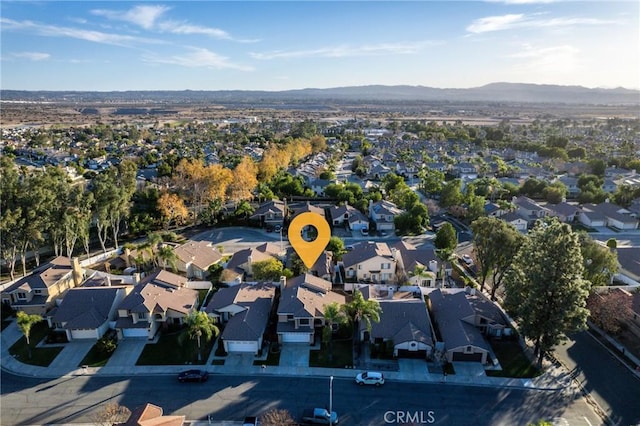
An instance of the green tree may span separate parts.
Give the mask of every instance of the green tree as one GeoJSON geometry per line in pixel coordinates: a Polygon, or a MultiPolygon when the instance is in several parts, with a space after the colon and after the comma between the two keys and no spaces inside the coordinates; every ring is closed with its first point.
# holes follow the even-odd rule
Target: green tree
{"type": "Polygon", "coordinates": [[[453,252],[457,245],[457,235],[455,229],[450,222],[445,222],[437,231],[434,240],[435,251],[436,255],[441,261],[441,274],[443,285],[444,287],[445,277],[445,270],[444,272],[445,263],[451,260],[453,255],[453,252]]]}
{"type": "Polygon", "coordinates": [[[360,324],[364,323],[367,329],[370,330],[372,322],[379,322],[382,310],[378,301],[373,299],[365,300],[361,292],[356,288],[353,293],[353,298],[351,302],[341,306],[343,312],[352,328],[354,344],[359,343],[359,332],[360,324]]]}
{"type": "Polygon", "coordinates": [[[534,342],[534,353],[537,357],[538,366],[542,367],[543,356],[563,339],[565,333],[576,331],[585,328],[588,311],[585,306],[589,291],[589,282],[583,279],[584,266],[578,235],[571,230],[570,226],[555,219],[547,222],[538,222],[514,258],[512,267],[507,273],[504,280],[506,290],[505,307],[517,322],[522,335],[534,342]]]}
{"type": "Polygon", "coordinates": [[[611,250],[607,247],[601,245],[590,237],[586,232],[579,232],[578,235],[583,260],[584,270],[583,278],[591,283],[592,286],[605,286],[609,285],[613,276],[618,271],[618,262],[616,252],[611,250]]]}
{"type": "Polygon", "coordinates": [[[328,244],[327,245],[326,250],[333,253],[334,259],[339,260],[344,253],[346,253],[344,241],[340,238],[336,236],[331,236],[328,244]]]}
{"type": "Polygon", "coordinates": [[[444,173],[434,169],[423,168],[419,173],[419,176],[421,184],[421,190],[429,195],[439,194],[442,189],[444,185],[445,179],[445,175],[444,173]]]}
{"type": "Polygon", "coordinates": [[[335,326],[340,326],[347,323],[349,321],[338,303],[334,302],[325,306],[324,315],[325,326],[323,327],[322,334],[323,343],[328,344],[329,350],[329,362],[332,362],[333,358],[333,335],[335,326]]]}
{"type": "Polygon", "coordinates": [[[416,203],[409,211],[401,213],[394,218],[394,225],[398,234],[401,235],[419,235],[425,230],[429,223],[429,216],[427,207],[421,203],[416,203]]]}
{"type": "Polygon", "coordinates": [[[256,262],[252,264],[253,276],[254,280],[261,281],[272,281],[274,282],[279,280],[283,273],[283,264],[278,260],[274,258],[262,261],[256,262]]]}
{"type": "Polygon", "coordinates": [[[166,245],[162,245],[158,250],[156,254],[158,259],[158,263],[161,264],[162,268],[166,270],[168,265],[175,272],[178,259],[177,255],[176,255],[174,250],[172,246],[166,245]]]}
{"type": "Polygon", "coordinates": [[[526,238],[511,225],[500,219],[492,217],[485,217],[477,220],[472,223],[471,228],[473,232],[473,240],[474,248],[480,281],[480,290],[484,290],[488,278],[491,274],[491,298],[495,301],[495,295],[498,289],[502,285],[502,281],[506,273],[511,267],[513,257],[518,251],[526,238]]]}
{"type": "Polygon", "coordinates": [[[199,364],[202,360],[201,347],[201,339],[203,338],[208,342],[214,336],[218,336],[220,331],[214,323],[212,318],[208,316],[206,312],[202,311],[194,311],[185,318],[185,323],[186,327],[179,339],[182,343],[187,337],[191,340],[196,340],[198,349],[197,357],[199,364]]]}
{"type": "Polygon", "coordinates": [[[17,325],[19,329],[25,337],[28,349],[28,355],[30,360],[32,356],[30,340],[30,335],[33,325],[37,324],[43,320],[42,316],[35,314],[28,314],[22,311],[18,311],[16,315],[17,317],[17,325]]]}
{"type": "Polygon", "coordinates": [[[463,200],[463,195],[461,191],[461,179],[455,179],[445,184],[441,191],[439,204],[443,207],[449,207],[456,206],[461,204],[463,200]]]}

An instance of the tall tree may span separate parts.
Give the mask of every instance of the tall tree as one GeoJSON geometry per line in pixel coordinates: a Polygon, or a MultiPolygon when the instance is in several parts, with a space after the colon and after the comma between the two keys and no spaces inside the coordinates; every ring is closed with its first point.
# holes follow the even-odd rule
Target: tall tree
{"type": "Polygon", "coordinates": [[[176,269],[176,265],[178,258],[174,251],[172,247],[168,245],[163,245],[157,250],[157,255],[159,262],[157,263],[161,264],[163,269],[166,269],[169,265],[174,272],[176,269]]]}
{"type": "Polygon", "coordinates": [[[165,192],[158,198],[157,207],[161,215],[165,229],[169,229],[169,227],[172,223],[181,224],[185,221],[188,216],[188,211],[182,199],[177,194],[165,192]]]}
{"type": "Polygon", "coordinates": [[[233,174],[233,180],[230,184],[228,190],[230,200],[237,204],[243,200],[251,200],[253,197],[253,191],[256,187],[258,183],[257,178],[257,167],[251,158],[247,156],[245,156],[232,172],[233,174]]]}
{"type": "Polygon", "coordinates": [[[180,336],[180,341],[183,341],[187,337],[192,340],[196,340],[198,349],[197,357],[199,364],[202,360],[201,343],[203,337],[205,341],[209,341],[214,336],[218,336],[220,331],[217,326],[213,323],[213,319],[207,315],[207,313],[203,311],[194,311],[185,318],[185,323],[186,327],[184,331],[180,336]]]}
{"type": "Polygon", "coordinates": [[[441,261],[441,274],[443,286],[444,288],[445,278],[445,274],[444,270],[446,261],[447,262],[452,260],[454,250],[457,245],[457,235],[455,229],[450,222],[445,222],[437,231],[434,240],[435,251],[436,255],[441,261]]]}
{"type": "Polygon", "coordinates": [[[343,311],[338,303],[334,302],[325,306],[324,313],[325,326],[322,331],[322,336],[323,342],[329,346],[329,362],[333,361],[333,340],[334,326],[339,326],[347,323],[348,321],[343,311]]]}
{"type": "Polygon", "coordinates": [[[585,231],[578,234],[584,265],[584,272],[583,277],[590,282],[592,286],[605,286],[609,285],[613,276],[618,271],[618,263],[616,251],[601,245],[590,237],[585,231]]]}
{"type": "Polygon", "coordinates": [[[18,311],[16,315],[17,317],[17,325],[20,330],[25,337],[28,349],[29,359],[31,359],[32,355],[30,341],[30,335],[33,325],[37,324],[43,320],[42,316],[35,314],[28,314],[23,311],[18,311]]]}
{"type": "Polygon", "coordinates": [[[341,307],[353,330],[353,339],[354,345],[359,343],[359,330],[361,323],[364,323],[369,331],[371,328],[372,322],[379,322],[382,310],[378,301],[373,299],[365,300],[361,292],[356,288],[353,293],[353,298],[351,302],[341,306],[341,307]]]}
{"type": "Polygon", "coordinates": [[[449,207],[456,206],[462,203],[463,199],[463,195],[461,191],[461,179],[455,179],[445,184],[441,191],[440,198],[440,205],[443,207],[449,207]]]}
{"type": "Polygon", "coordinates": [[[506,291],[505,306],[507,310],[515,319],[523,336],[534,342],[534,353],[538,359],[538,366],[541,367],[544,356],[548,352],[564,338],[565,333],[576,331],[585,328],[588,311],[585,307],[590,285],[583,277],[584,268],[578,235],[571,230],[570,226],[555,219],[547,222],[538,222],[514,258],[512,267],[507,273],[504,280],[506,291]]]}
{"type": "Polygon", "coordinates": [[[501,285],[505,274],[511,266],[513,257],[517,252],[524,241],[525,237],[511,225],[500,219],[492,217],[487,217],[478,219],[472,223],[471,227],[474,236],[473,241],[479,275],[481,291],[484,290],[488,276],[492,276],[490,283],[492,300],[495,300],[495,296],[496,292],[501,285]]]}

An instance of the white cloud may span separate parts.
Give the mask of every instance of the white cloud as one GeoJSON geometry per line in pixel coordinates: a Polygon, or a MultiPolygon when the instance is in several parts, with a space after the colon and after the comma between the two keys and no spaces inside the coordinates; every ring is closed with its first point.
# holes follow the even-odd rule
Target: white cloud
{"type": "Polygon", "coordinates": [[[431,41],[422,41],[418,42],[383,43],[374,45],[351,46],[345,45],[306,50],[280,51],[275,51],[263,53],[249,53],[253,58],[262,60],[310,57],[333,57],[338,58],[343,57],[366,56],[370,56],[390,54],[410,54],[419,52],[426,47],[438,44],[437,42],[431,41]]]}
{"type": "Polygon", "coordinates": [[[92,14],[105,17],[109,19],[123,21],[132,23],[146,29],[151,29],[154,25],[157,19],[167,11],[171,9],[167,6],[153,5],[140,5],[132,8],[126,12],[102,9],[96,9],[91,11],[92,14]]]}
{"type": "Polygon", "coordinates": [[[8,30],[27,31],[41,36],[62,37],[73,38],[98,43],[122,46],[131,46],[140,43],[157,44],[162,42],[156,40],[119,34],[114,34],[91,30],[86,30],[82,29],[41,24],[31,21],[17,21],[5,18],[0,18],[0,24],[2,24],[2,30],[8,30]]]}
{"type": "Polygon", "coordinates": [[[51,55],[47,53],[35,52],[19,52],[15,53],[12,53],[12,56],[20,58],[23,58],[28,59],[34,61],[40,61],[50,59],[51,55]]]}
{"type": "Polygon", "coordinates": [[[513,68],[513,72],[519,75],[525,75],[529,76],[528,81],[532,81],[532,78],[538,79],[538,82],[550,82],[559,79],[575,76],[579,71],[581,67],[579,58],[580,50],[574,46],[568,45],[564,45],[541,47],[534,47],[525,43],[520,51],[509,56],[518,62],[513,68]]]}
{"type": "Polygon", "coordinates": [[[485,17],[477,19],[465,29],[469,32],[477,34],[481,33],[519,28],[551,28],[568,27],[582,25],[602,25],[615,24],[616,21],[593,18],[557,18],[541,19],[539,14],[531,16],[526,16],[522,14],[508,14],[506,15],[485,17]]]}
{"type": "Polygon", "coordinates": [[[142,58],[147,62],[152,63],[176,65],[191,68],[201,68],[199,67],[218,69],[234,69],[242,71],[252,71],[254,68],[230,62],[229,58],[217,54],[204,48],[200,48],[192,47],[186,54],[169,56],[154,56],[148,55],[142,58]]]}

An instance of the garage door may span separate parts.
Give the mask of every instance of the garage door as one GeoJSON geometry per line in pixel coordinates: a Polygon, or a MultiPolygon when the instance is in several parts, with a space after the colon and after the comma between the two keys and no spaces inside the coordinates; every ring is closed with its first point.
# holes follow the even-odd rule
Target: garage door
{"type": "Polygon", "coordinates": [[[123,337],[140,337],[147,338],[148,336],[148,330],[146,329],[123,329],[122,331],[123,337]]]}
{"type": "Polygon", "coordinates": [[[97,334],[95,329],[88,329],[84,330],[73,330],[71,331],[71,335],[72,339],[97,339],[97,334]]]}
{"type": "Polygon", "coordinates": [[[477,362],[481,362],[482,360],[482,353],[465,354],[463,353],[455,353],[454,352],[452,361],[460,361],[477,362]]]}
{"type": "Polygon", "coordinates": [[[288,343],[310,343],[311,339],[311,334],[309,333],[282,333],[282,341],[288,343]]]}
{"type": "Polygon", "coordinates": [[[226,347],[226,351],[230,353],[233,352],[242,352],[257,353],[257,342],[253,341],[254,342],[248,341],[228,341],[224,341],[226,347]]]}
{"type": "Polygon", "coordinates": [[[421,359],[425,359],[426,357],[426,350],[421,350],[411,351],[404,349],[399,349],[398,352],[398,357],[401,358],[421,359]]]}

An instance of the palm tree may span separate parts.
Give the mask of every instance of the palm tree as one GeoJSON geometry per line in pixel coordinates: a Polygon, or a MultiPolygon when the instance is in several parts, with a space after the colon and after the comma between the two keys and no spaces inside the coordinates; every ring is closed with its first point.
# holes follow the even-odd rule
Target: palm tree
{"type": "Polygon", "coordinates": [[[324,314],[325,326],[322,333],[322,339],[324,343],[329,345],[329,362],[332,362],[333,358],[333,341],[332,337],[334,329],[334,325],[340,325],[345,324],[348,320],[344,313],[341,309],[339,303],[334,302],[325,306],[324,314]]]}
{"type": "Polygon", "coordinates": [[[157,258],[162,262],[162,268],[166,270],[167,265],[171,266],[172,271],[175,271],[178,258],[171,246],[163,245],[165,246],[161,246],[157,252],[157,258]]]}
{"type": "Polygon", "coordinates": [[[30,360],[32,356],[30,342],[30,333],[33,325],[43,320],[42,316],[35,314],[28,314],[22,311],[18,311],[16,315],[17,315],[17,325],[18,327],[25,337],[28,349],[28,355],[30,360]]]}
{"type": "Polygon", "coordinates": [[[195,311],[188,315],[185,320],[186,328],[180,338],[181,344],[187,336],[191,340],[196,339],[198,347],[198,362],[200,363],[202,358],[201,353],[201,339],[204,335],[205,341],[209,341],[214,336],[218,336],[220,331],[211,318],[203,311],[195,311]]]}
{"type": "Polygon", "coordinates": [[[361,322],[365,324],[368,330],[370,331],[372,322],[379,322],[382,310],[378,301],[371,299],[365,300],[361,292],[356,288],[353,293],[353,300],[350,302],[342,306],[343,311],[353,328],[353,342],[355,346],[359,341],[359,330],[361,322]]]}

